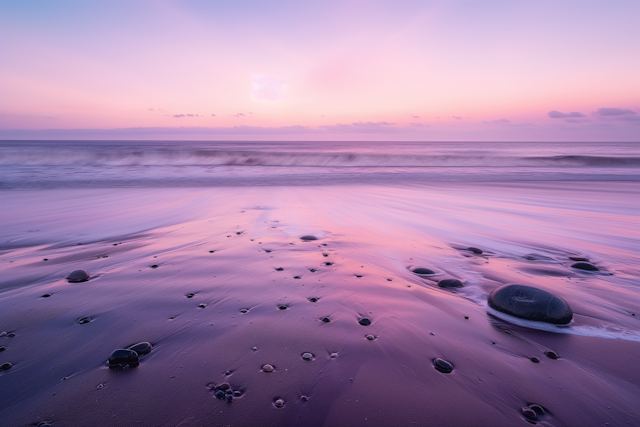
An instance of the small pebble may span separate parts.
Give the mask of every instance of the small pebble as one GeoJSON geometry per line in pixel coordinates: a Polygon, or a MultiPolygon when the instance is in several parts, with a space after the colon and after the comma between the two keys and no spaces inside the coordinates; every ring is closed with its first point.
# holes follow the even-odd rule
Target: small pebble
{"type": "Polygon", "coordinates": [[[285,269],[283,267],[279,267],[274,269],[277,271],[282,271],[285,269]]]}
{"type": "Polygon", "coordinates": [[[274,405],[278,408],[282,408],[285,404],[285,403],[284,399],[278,398],[280,399],[275,400],[274,405]]]}
{"type": "Polygon", "coordinates": [[[316,237],[312,235],[305,235],[300,237],[300,239],[304,241],[312,241],[317,240],[317,237],[316,237]]]}
{"type": "Polygon", "coordinates": [[[89,317],[83,317],[77,320],[78,325],[79,324],[85,324],[91,322],[92,319],[89,317]]]}
{"type": "Polygon", "coordinates": [[[301,279],[301,276],[293,276],[294,279],[301,279]]]}
{"type": "Polygon", "coordinates": [[[312,268],[313,269],[308,270],[313,273],[317,271],[317,270],[312,268]]]}
{"type": "Polygon", "coordinates": [[[8,336],[6,337],[12,338],[16,336],[16,334],[14,333],[10,333],[6,335],[8,336]]]}
{"type": "Polygon", "coordinates": [[[209,253],[214,253],[215,251],[214,250],[210,250],[209,253]]]}
{"type": "Polygon", "coordinates": [[[76,270],[70,273],[66,278],[68,282],[73,283],[79,282],[83,282],[88,280],[90,276],[88,272],[83,269],[79,269],[81,270],[76,270]]]}
{"type": "Polygon", "coordinates": [[[222,383],[216,387],[218,390],[222,390],[225,391],[230,389],[230,385],[227,383],[222,383]]]}
{"type": "Polygon", "coordinates": [[[543,415],[545,411],[544,410],[542,406],[537,404],[531,404],[527,406],[534,411],[537,415],[543,415]]]}
{"type": "Polygon", "coordinates": [[[443,373],[451,373],[453,370],[453,365],[449,362],[441,358],[437,358],[433,360],[433,362],[435,369],[443,373]]]}
{"type": "Polygon", "coordinates": [[[275,368],[271,365],[270,364],[266,364],[262,366],[262,371],[267,372],[273,372],[275,368]]]}
{"type": "Polygon", "coordinates": [[[536,413],[533,409],[526,407],[524,408],[522,408],[522,412],[525,418],[532,420],[534,420],[537,418],[537,414],[536,413]]]}
{"type": "Polygon", "coordinates": [[[303,395],[302,397],[301,395],[301,400],[306,402],[307,401],[310,399],[308,397],[303,395]]]}
{"type": "Polygon", "coordinates": [[[372,341],[376,339],[376,336],[369,334],[365,336],[366,339],[372,341]]]}
{"type": "Polygon", "coordinates": [[[310,302],[314,303],[318,302],[318,298],[313,297],[309,299],[310,302]]]}
{"type": "Polygon", "coordinates": [[[233,392],[233,396],[236,397],[240,397],[242,394],[242,392],[238,390],[237,390],[233,392]]]}
{"type": "Polygon", "coordinates": [[[327,257],[330,255],[326,253],[321,254],[324,256],[322,257],[327,257]]]}
{"type": "Polygon", "coordinates": [[[331,358],[336,358],[338,357],[338,353],[336,352],[332,353],[330,355],[331,358]]]}
{"type": "Polygon", "coordinates": [[[545,356],[549,358],[550,359],[556,360],[559,357],[557,353],[551,350],[548,350],[544,352],[545,356]]]}
{"type": "Polygon", "coordinates": [[[13,366],[12,363],[8,362],[6,362],[0,365],[0,371],[4,371],[8,370],[13,366]]]}
{"type": "Polygon", "coordinates": [[[468,247],[467,250],[472,252],[476,254],[481,254],[484,252],[480,249],[475,247],[468,247]]]}
{"type": "Polygon", "coordinates": [[[138,355],[135,351],[127,349],[118,349],[113,351],[109,357],[109,363],[110,367],[128,366],[132,367],[136,367],[139,363],[139,359],[138,355]]]}
{"type": "Polygon", "coordinates": [[[312,353],[306,352],[302,354],[302,357],[303,359],[308,361],[313,360],[314,356],[312,353]]]}
{"type": "Polygon", "coordinates": [[[223,373],[227,376],[231,375],[232,373],[232,372],[228,370],[223,373]]]}
{"type": "Polygon", "coordinates": [[[327,266],[330,266],[334,264],[331,262],[325,262],[326,267],[327,266]]]}
{"type": "Polygon", "coordinates": [[[535,357],[536,356],[532,356],[528,358],[534,363],[538,363],[540,362],[539,358],[535,357]]]}
{"type": "Polygon", "coordinates": [[[258,348],[254,346],[253,348],[252,346],[252,350],[254,351],[257,351],[258,349],[258,348]]]}
{"type": "Polygon", "coordinates": [[[0,352],[2,352],[6,350],[7,349],[3,346],[0,346],[0,352]]]}
{"type": "Polygon", "coordinates": [[[362,317],[358,322],[360,325],[367,326],[372,324],[370,323],[372,323],[370,319],[366,317],[362,317]]]}
{"type": "Polygon", "coordinates": [[[458,279],[443,279],[438,282],[438,286],[442,288],[459,288],[464,287],[464,283],[458,279]]]}
{"type": "Polygon", "coordinates": [[[152,345],[148,342],[141,342],[127,347],[128,350],[131,350],[135,352],[140,356],[148,354],[152,349],[152,345]]]}
{"type": "Polygon", "coordinates": [[[436,273],[432,270],[427,268],[419,267],[417,267],[410,271],[418,275],[432,275],[436,273]]]}
{"type": "Polygon", "coordinates": [[[228,402],[231,402],[233,399],[233,395],[231,394],[227,394],[225,398],[228,402]]]}
{"type": "Polygon", "coordinates": [[[325,317],[321,318],[321,320],[322,322],[327,323],[331,322],[330,318],[326,317],[325,317]]]}
{"type": "Polygon", "coordinates": [[[196,295],[193,293],[187,293],[185,296],[188,298],[192,298],[196,295]]]}
{"type": "Polygon", "coordinates": [[[44,259],[42,260],[44,261],[48,261],[48,259],[46,258],[44,259]]]}
{"type": "Polygon", "coordinates": [[[570,266],[573,268],[588,271],[599,271],[599,268],[592,264],[585,262],[577,262],[570,266]]]}
{"type": "Polygon", "coordinates": [[[225,397],[226,395],[226,393],[224,391],[220,390],[219,389],[216,393],[216,397],[220,398],[221,399],[225,397]]]}
{"type": "Polygon", "coordinates": [[[241,314],[242,312],[243,314],[249,312],[247,311],[249,310],[244,308],[240,310],[241,314]]]}
{"type": "Polygon", "coordinates": [[[289,307],[287,305],[281,304],[282,305],[278,305],[278,308],[281,310],[285,310],[289,307]]]}
{"type": "Polygon", "coordinates": [[[44,294],[40,297],[45,298],[51,297],[51,294],[47,293],[45,294],[44,294]]]}
{"type": "Polygon", "coordinates": [[[207,305],[203,303],[202,303],[197,306],[200,308],[206,308],[207,305]]]}
{"type": "Polygon", "coordinates": [[[158,265],[154,265],[156,264],[149,266],[154,269],[158,268],[158,265]]]}

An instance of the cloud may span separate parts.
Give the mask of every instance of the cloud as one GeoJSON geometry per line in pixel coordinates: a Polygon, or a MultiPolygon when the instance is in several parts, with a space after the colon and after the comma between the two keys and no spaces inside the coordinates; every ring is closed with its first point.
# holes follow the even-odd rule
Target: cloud
{"type": "Polygon", "coordinates": [[[633,111],[629,109],[615,108],[600,108],[593,114],[595,115],[607,117],[608,116],[613,116],[632,115],[636,115],[636,112],[633,111]]]}
{"type": "Polygon", "coordinates": [[[178,115],[173,115],[173,117],[178,118],[185,117],[185,115],[183,114],[176,114],[178,115]]]}
{"type": "Polygon", "coordinates": [[[285,81],[277,77],[259,76],[252,76],[253,89],[252,94],[255,99],[269,101],[276,101],[284,98],[286,85],[285,81]]]}
{"type": "Polygon", "coordinates": [[[175,118],[190,117],[203,117],[197,114],[176,114],[172,116],[175,118]]]}
{"type": "Polygon", "coordinates": [[[421,117],[417,115],[413,115],[412,113],[411,118],[415,119],[419,119],[421,117]]]}
{"type": "Polygon", "coordinates": [[[217,116],[215,114],[211,114],[212,118],[213,117],[217,116]]]}
{"type": "Polygon", "coordinates": [[[431,127],[431,126],[426,124],[420,123],[410,123],[408,124],[412,127],[416,127],[423,128],[431,127]]]}
{"type": "Polygon", "coordinates": [[[243,117],[246,115],[242,113],[236,113],[238,114],[231,115],[229,116],[236,117],[243,117]]]}
{"type": "Polygon", "coordinates": [[[150,111],[154,111],[154,109],[152,108],[147,109],[150,111]]]}
{"type": "Polygon", "coordinates": [[[380,122],[354,122],[350,124],[343,124],[339,123],[334,125],[325,125],[319,126],[320,129],[324,129],[328,132],[367,133],[377,133],[381,132],[385,133],[394,132],[398,132],[399,128],[393,123],[384,121],[380,122]]]}
{"type": "Polygon", "coordinates": [[[551,118],[577,118],[586,117],[585,115],[579,112],[577,112],[563,113],[555,110],[548,112],[548,116],[551,118]]]}
{"type": "Polygon", "coordinates": [[[511,123],[511,121],[507,119],[504,118],[502,119],[490,121],[483,121],[483,123],[487,125],[498,124],[503,125],[501,124],[506,124],[511,123]]]}
{"type": "Polygon", "coordinates": [[[460,116],[453,116],[451,117],[457,120],[462,120],[462,117],[460,116]]]}

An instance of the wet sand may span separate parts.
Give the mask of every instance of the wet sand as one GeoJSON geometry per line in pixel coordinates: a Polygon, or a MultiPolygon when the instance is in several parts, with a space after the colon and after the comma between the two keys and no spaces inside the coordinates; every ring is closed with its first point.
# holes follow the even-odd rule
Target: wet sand
{"type": "Polygon", "coordinates": [[[3,426],[35,426],[45,421],[54,426],[258,426],[511,426],[537,424],[543,426],[640,425],[637,403],[640,395],[640,264],[638,260],[638,183],[548,182],[544,183],[484,184],[459,183],[412,186],[271,187],[1,191],[0,314],[0,362],[13,365],[0,373],[0,412],[3,426]],[[573,321],[564,327],[522,321],[493,311],[485,304],[490,291],[508,282],[543,288],[564,299],[574,311],[573,321]],[[154,346],[137,367],[110,370],[107,360],[112,351],[145,341],[154,346]],[[597,273],[574,269],[570,257],[584,257],[600,269],[597,273]],[[92,277],[86,282],[70,283],[64,278],[76,269],[86,269],[92,277]],[[215,396],[225,382],[237,393],[230,402],[215,396]],[[456,278],[465,283],[463,288],[441,288],[437,281],[456,278]],[[433,367],[437,357],[454,365],[450,374],[433,367]],[[528,405],[539,404],[545,412],[527,420],[528,405]],[[414,275],[414,267],[430,268],[435,275],[414,275]],[[275,367],[271,373],[261,369],[266,363],[275,367]],[[365,316],[371,325],[358,323],[365,316]],[[317,240],[299,239],[312,234],[317,240]]]}

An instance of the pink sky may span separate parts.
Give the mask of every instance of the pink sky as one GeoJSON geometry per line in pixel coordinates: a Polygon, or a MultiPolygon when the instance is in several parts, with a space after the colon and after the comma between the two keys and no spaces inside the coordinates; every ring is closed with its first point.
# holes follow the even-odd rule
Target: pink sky
{"type": "Polygon", "coordinates": [[[98,138],[231,139],[516,140],[640,140],[640,25],[640,1],[548,1],[526,2],[500,1],[330,1],[307,6],[306,2],[212,2],[191,0],[170,2],[145,1],[96,3],[75,1],[48,2],[0,2],[0,139],[98,138]]]}

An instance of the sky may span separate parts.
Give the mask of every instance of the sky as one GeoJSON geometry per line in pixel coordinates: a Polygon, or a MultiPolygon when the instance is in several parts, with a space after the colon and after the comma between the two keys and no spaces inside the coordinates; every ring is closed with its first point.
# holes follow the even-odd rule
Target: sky
{"type": "Polygon", "coordinates": [[[281,1],[141,0],[111,1],[61,0],[0,0],[0,139],[376,140],[459,141],[640,141],[640,1],[636,0],[469,0],[463,1],[399,0],[281,1]]]}

